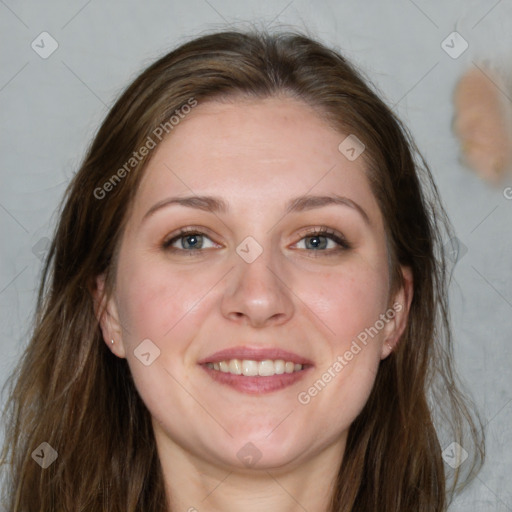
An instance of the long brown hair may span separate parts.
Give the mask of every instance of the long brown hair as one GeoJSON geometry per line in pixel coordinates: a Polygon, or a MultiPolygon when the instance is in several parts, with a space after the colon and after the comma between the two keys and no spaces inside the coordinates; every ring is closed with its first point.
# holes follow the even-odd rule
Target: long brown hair
{"type": "Polygon", "coordinates": [[[411,267],[415,286],[407,327],[394,353],[381,362],[375,385],[366,405],[351,427],[331,506],[331,512],[444,512],[452,491],[482,462],[483,439],[454,375],[447,299],[448,271],[441,247],[451,232],[429,170],[412,141],[410,134],[360,73],[338,53],[305,36],[293,33],[221,32],[199,37],[168,53],[142,73],[119,98],[101,126],[82,165],[68,187],[42,277],[33,334],[21,362],[11,379],[3,463],[10,467],[10,480],[6,486],[9,510],[20,512],[79,510],[84,511],[160,511],[166,508],[163,479],[148,411],[138,395],[125,360],[113,356],[103,341],[91,292],[97,275],[107,275],[106,295],[112,291],[117,251],[131,203],[152,151],[134,161],[133,153],[153,139],[163,123],[172,137],[171,119],[188,104],[235,96],[262,98],[284,94],[301,100],[314,107],[337,131],[356,135],[366,145],[367,176],[384,217],[394,287],[401,285],[399,265],[411,267]],[[467,470],[464,476],[458,469],[448,475],[441,453],[448,441],[457,441],[471,455],[460,468],[467,470]],[[43,470],[30,455],[45,441],[59,453],[56,462],[43,470]]]}

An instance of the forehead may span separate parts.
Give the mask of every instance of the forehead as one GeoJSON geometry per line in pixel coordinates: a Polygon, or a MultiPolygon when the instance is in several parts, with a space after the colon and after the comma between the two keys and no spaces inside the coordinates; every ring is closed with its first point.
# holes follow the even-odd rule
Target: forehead
{"type": "Polygon", "coordinates": [[[145,207],[170,195],[208,194],[226,198],[241,207],[246,206],[267,208],[271,205],[284,204],[289,198],[310,194],[315,195],[333,193],[345,195],[362,204],[371,216],[380,215],[366,176],[366,165],[362,156],[351,161],[338,148],[348,135],[333,128],[310,106],[298,100],[289,98],[253,99],[238,99],[228,102],[210,101],[197,105],[156,149],[141,181],[136,200],[139,205],[145,207]]]}

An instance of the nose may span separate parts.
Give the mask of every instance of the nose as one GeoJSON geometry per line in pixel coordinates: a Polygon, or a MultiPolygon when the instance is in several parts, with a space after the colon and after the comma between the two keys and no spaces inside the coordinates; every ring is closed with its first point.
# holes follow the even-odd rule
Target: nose
{"type": "Polygon", "coordinates": [[[283,273],[277,270],[276,262],[264,251],[254,262],[248,263],[240,258],[233,272],[229,272],[227,285],[221,303],[222,314],[230,320],[256,328],[273,325],[275,326],[283,324],[290,320],[294,313],[293,295],[284,278],[283,273]]]}

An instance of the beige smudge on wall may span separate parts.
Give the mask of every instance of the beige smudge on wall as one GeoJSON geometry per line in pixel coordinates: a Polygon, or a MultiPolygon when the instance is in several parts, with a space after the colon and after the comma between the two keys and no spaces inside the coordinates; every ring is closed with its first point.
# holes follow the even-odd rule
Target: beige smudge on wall
{"type": "Polygon", "coordinates": [[[463,163],[471,168],[483,179],[492,184],[497,184],[501,182],[504,175],[512,170],[512,100],[512,92],[499,74],[481,66],[474,66],[465,73],[457,84],[454,95],[455,113],[453,128],[461,146],[461,154],[463,163]]]}

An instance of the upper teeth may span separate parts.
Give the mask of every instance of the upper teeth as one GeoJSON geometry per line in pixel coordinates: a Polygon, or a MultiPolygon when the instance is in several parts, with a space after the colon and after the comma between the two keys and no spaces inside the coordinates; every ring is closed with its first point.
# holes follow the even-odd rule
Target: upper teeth
{"type": "Polygon", "coordinates": [[[285,373],[292,373],[303,369],[304,365],[282,360],[265,360],[261,361],[232,359],[213,363],[207,363],[207,367],[226,373],[230,373],[235,375],[254,376],[268,376],[277,375],[285,373]]]}

